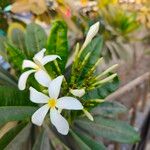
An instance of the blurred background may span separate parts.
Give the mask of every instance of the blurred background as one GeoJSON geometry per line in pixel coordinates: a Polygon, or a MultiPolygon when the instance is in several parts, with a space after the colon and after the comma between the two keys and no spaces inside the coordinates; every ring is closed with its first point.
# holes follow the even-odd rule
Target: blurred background
{"type": "MultiPolygon", "coordinates": [[[[136,128],[139,129],[142,138],[140,143],[131,146],[124,144],[120,146],[116,143],[106,142],[109,150],[126,150],[130,149],[141,150],[150,150],[150,92],[149,88],[150,74],[150,0],[0,0],[0,65],[2,70],[7,70],[12,74],[16,74],[9,61],[9,55],[5,49],[5,42],[9,41],[22,51],[25,49],[25,33],[28,29],[28,24],[35,23],[42,27],[48,35],[53,21],[59,19],[64,20],[68,27],[68,34],[70,55],[72,55],[74,51],[73,47],[77,42],[82,43],[89,28],[93,24],[98,21],[100,22],[100,27],[99,34],[103,36],[104,40],[104,44],[101,53],[105,60],[105,63],[99,67],[99,71],[114,64],[119,64],[118,72],[120,80],[120,85],[119,89],[105,99],[108,100],[114,100],[120,102],[126,106],[129,110],[128,114],[119,117],[127,121],[136,128]]],[[[31,34],[31,38],[28,42],[32,39],[32,33],[28,33],[31,34]]],[[[0,136],[4,133],[0,133],[0,136]]]]}

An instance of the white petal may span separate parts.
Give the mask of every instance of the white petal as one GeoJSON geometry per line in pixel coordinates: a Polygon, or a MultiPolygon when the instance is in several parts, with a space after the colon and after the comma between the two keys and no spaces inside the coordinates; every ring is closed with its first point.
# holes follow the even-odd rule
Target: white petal
{"type": "Polygon", "coordinates": [[[30,92],[30,100],[35,103],[47,103],[50,98],[46,95],[42,93],[37,91],[37,90],[32,87],[29,88],[30,92]]]}
{"type": "Polygon", "coordinates": [[[36,54],[34,55],[33,60],[37,60],[41,62],[44,56],[44,54],[46,50],[44,47],[43,49],[36,54]]]}
{"type": "Polygon", "coordinates": [[[36,125],[41,126],[47,113],[49,109],[49,107],[47,104],[45,105],[40,108],[32,115],[32,120],[31,118],[32,123],[36,125]]]}
{"type": "Polygon", "coordinates": [[[43,86],[48,87],[51,81],[51,79],[49,75],[44,71],[42,70],[40,70],[36,72],[35,75],[35,79],[43,86]]]}
{"type": "Polygon", "coordinates": [[[71,89],[70,92],[70,94],[71,92],[74,96],[81,97],[85,94],[85,89],[71,89]]]}
{"type": "Polygon", "coordinates": [[[42,64],[44,65],[47,64],[47,63],[52,61],[58,58],[61,59],[60,56],[56,55],[47,55],[49,56],[45,56],[42,60],[42,64]]]}
{"type": "Polygon", "coordinates": [[[29,68],[37,69],[35,68],[39,67],[32,61],[28,60],[24,60],[22,65],[22,69],[29,68]]]}
{"type": "Polygon", "coordinates": [[[49,85],[49,90],[48,88],[49,92],[49,96],[52,98],[53,98],[57,99],[59,95],[61,86],[63,79],[64,76],[58,76],[58,77],[51,81],[49,85]]]}
{"type": "Polygon", "coordinates": [[[66,119],[54,108],[55,109],[51,109],[50,112],[50,119],[52,123],[56,128],[58,132],[64,135],[67,135],[69,131],[69,125],[66,119]]]}
{"type": "Polygon", "coordinates": [[[55,105],[59,108],[71,110],[82,110],[83,108],[83,107],[80,101],[75,98],[71,97],[62,97],[57,100],[57,105],[55,105]]]}
{"type": "Polygon", "coordinates": [[[18,83],[18,87],[20,90],[24,90],[26,86],[26,83],[28,78],[31,73],[36,72],[36,70],[31,70],[24,72],[20,77],[18,83]]]}
{"type": "Polygon", "coordinates": [[[90,43],[93,38],[97,33],[99,29],[99,22],[96,23],[90,27],[89,31],[88,32],[84,43],[81,49],[83,49],[90,43]]]}

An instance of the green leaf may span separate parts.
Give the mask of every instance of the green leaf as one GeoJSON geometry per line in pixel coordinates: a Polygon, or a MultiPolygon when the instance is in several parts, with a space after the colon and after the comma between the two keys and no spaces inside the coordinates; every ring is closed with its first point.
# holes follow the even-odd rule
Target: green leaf
{"type": "MultiPolygon", "coordinates": [[[[23,122],[22,124],[24,124],[27,126],[23,126],[25,127],[13,138],[12,139],[12,140],[7,146],[5,149],[6,150],[11,150],[9,149],[14,150],[21,150],[24,145],[25,145],[25,146],[27,150],[27,144],[25,143],[28,143],[29,138],[31,134],[32,124],[30,123],[27,124],[23,122]]],[[[30,148],[30,143],[29,146],[30,148]]]]}
{"type": "Polygon", "coordinates": [[[123,105],[117,102],[104,102],[100,104],[96,107],[91,110],[92,116],[96,116],[100,115],[106,117],[115,117],[119,114],[124,113],[127,111],[127,108],[123,105]]]}
{"type": "Polygon", "coordinates": [[[64,21],[55,21],[52,25],[52,26],[48,40],[47,45],[47,54],[56,54],[60,56],[61,58],[62,59],[58,61],[59,66],[62,72],[64,72],[66,63],[68,58],[69,51],[68,50],[67,30],[67,27],[64,21]]]}
{"type": "Polygon", "coordinates": [[[28,25],[26,30],[25,37],[25,43],[27,48],[28,54],[30,57],[31,59],[34,55],[34,54],[46,47],[46,45],[47,37],[45,32],[43,28],[40,26],[34,23],[32,23],[28,25]]]}
{"type": "Polygon", "coordinates": [[[14,77],[8,72],[1,67],[0,68],[0,85],[10,86],[13,87],[17,87],[17,83],[14,77]]]}
{"type": "MultiPolygon", "coordinates": [[[[0,140],[0,148],[1,150],[6,149],[4,150],[8,149],[8,150],[10,149],[6,148],[15,138],[17,135],[17,133],[18,135],[20,131],[21,133],[22,128],[23,130],[26,125],[26,123],[20,123],[20,124],[8,131],[0,140]]],[[[13,147],[8,147],[12,149],[10,150],[13,150],[13,147]]],[[[21,136],[20,139],[22,138],[21,136]]],[[[15,148],[14,150],[16,150],[15,148]]]]}
{"type": "Polygon", "coordinates": [[[81,138],[77,135],[71,130],[70,129],[70,133],[74,140],[75,140],[77,148],[81,150],[91,150],[91,148],[86,144],[81,140],[83,139],[79,139],[81,138]]]}
{"type": "Polygon", "coordinates": [[[7,40],[5,36],[1,36],[0,39],[0,55],[3,56],[4,59],[7,60],[7,54],[5,48],[5,44],[7,40]]]}
{"type": "Polygon", "coordinates": [[[103,40],[102,36],[97,36],[99,37],[94,38],[83,51],[81,56],[80,61],[82,62],[86,55],[86,54],[90,52],[91,54],[88,61],[84,67],[82,74],[82,76],[83,78],[91,67],[92,69],[92,65],[93,67],[97,61],[100,57],[101,52],[103,45],[103,40]]]}
{"type": "Polygon", "coordinates": [[[119,58],[119,59],[123,59],[127,61],[129,58],[130,57],[128,52],[127,49],[123,43],[119,42],[111,42],[111,46],[114,50],[114,52],[115,50],[117,54],[119,58]]]}
{"type": "Polygon", "coordinates": [[[19,121],[27,119],[29,119],[34,112],[36,111],[36,107],[22,106],[7,106],[3,107],[0,107],[0,125],[4,124],[10,121],[19,121]]]}
{"type": "Polygon", "coordinates": [[[24,32],[25,30],[24,26],[19,23],[11,23],[9,26],[7,36],[9,41],[15,45],[15,47],[21,50],[23,51],[21,52],[26,52],[25,40],[25,36],[24,32]]]}
{"type": "Polygon", "coordinates": [[[32,149],[33,150],[50,150],[51,149],[48,136],[46,131],[43,129],[36,140],[36,141],[32,149]]]}
{"type": "Polygon", "coordinates": [[[15,88],[8,86],[0,86],[0,106],[31,106],[35,105],[29,100],[29,95],[27,91],[21,91],[16,88],[15,88]]]}
{"type": "Polygon", "coordinates": [[[139,134],[135,131],[133,127],[132,127],[128,124],[126,122],[115,120],[110,119],[101,117],[100,118],[99,116],[94,118],[94,122],[92,122],[86,119],[78,120],[75,121],[76,126],[81,129],[86,133],[91,135],[92,136],[100,137],[99,136],[109,139],[113,141],[115,141],[123,143],[134,143],[138,142],[140,138],[139,139],[139,134]]]}
{"type": "Polygon", "coordinates": [[[80,138],[81,140],[82,138],[82,141],[88,145],[91,149],[92,150],[106,150],[106,147],[99,141],[97,141],[84,133],[84,134],[78,131],[77,134],[80,138]]]}
{"type": "Polygon", "coordinates": [[[6,47],[7,53],[8,51],[9,57],[8,58],[11,63],[12,63],[14,67],[20,69],[18,70],[22,70],[22,63],[25,58],[26,58],[24,54],[24,52],[23,54],[21,50],[17,48],[13,45],[9,43],[7,43],[6,47]]]}
{"type": "Polygon", "coordinates": [[[51,145],[53,148],[54,149],[58,149],[58,147],[63,150],[69,150],[71,149],[66,146],[68,145],[64,145],[66,144],[62,142],[59,138],[51,129],[48,125],[49,124],[44,124],[44,127],[49,136],[50,141],[51,145]]]}
{"type": "Polygon", "coordinates": [[[91,99],[103,99],[115,91],[116,91],[116,90],[119,86],[119,81],[118,77],[115,77],[112,82],[110,82],[106,83],[106,84],[94,89],[95,90],[90,91],[87,93],[86,94],[83,98],[88,100],[91,99]]]}

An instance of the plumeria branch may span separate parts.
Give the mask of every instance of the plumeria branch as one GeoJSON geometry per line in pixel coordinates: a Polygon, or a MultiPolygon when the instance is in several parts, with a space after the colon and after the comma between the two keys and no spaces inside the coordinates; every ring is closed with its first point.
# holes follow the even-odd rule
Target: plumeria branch
{"type": "Polygon", "coordinates": [[[32,123],[40,127],[44,122],[47,113],[49,113],[49,117],[52,124],[61,135],[67,135],[69,131],[69,126],[77,116],[79,114],[80,115],[84,114],[87,117],[92,121],[94,121],[93,116],[89,113],[89,109],[96,105],[94,104],[101,103],[105,100],[101,99],[97,99],[85,101],[84,96],[87,92],[105,84],[112,81],[117,75],[116,73],[109,75],[110,72],[114,71],[117,67],[117,65],[112,66],[105,71],[100,74],[95,76],[96,67],[103,62],[103,58],[101,58],[97,61],[80,82],[78,82],[83,72],[84,68],[87,64],[91,55],[91,52],[87,53],[81,62],[80,57],[83,51],[97,33],[99,29],[99,22],[90,27],[84,42],[80,49],[79,43],[77,43],[72,66],[71,73],[70,81],[68,84],[62,73],[56,58],[61,59],[58,55],[50,55],[44,56],[46,49],[42,49],[42,50],[33,56],[33,61],[29,60],[24,60],[22,67],[24,69],[30,69],[23,73],[20,77],[18,82],[18,86],[20,90],[24,90],[26,87],[26,83],[29,76],[33,73],[36,80],[43,88],[40,92],[34,87],[29,87],[30,95],[30,99],[32,102],[37,104],[40,108],[34,112],[31,119],[32,123]],[[53,61],[54,65],[55,65],[58,76],[53,79],[49,74],[49,73],[44,66],[48,63],[53,61]],[[71,111],[76,110],[75,113],[71,111]],[[80,112],[78,114],[77,109],[80,112]]]}

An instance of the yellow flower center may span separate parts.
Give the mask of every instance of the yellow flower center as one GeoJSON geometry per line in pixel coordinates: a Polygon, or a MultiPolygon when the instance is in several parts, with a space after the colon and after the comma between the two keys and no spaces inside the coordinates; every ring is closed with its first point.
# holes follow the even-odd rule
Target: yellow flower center
{"type": "Polygon", "coordinates": [[[54,108],[56,105],[56,100],[52,98],[53,99],[49,99],[48,104],[49,107],[54,108]]]}
{"type": "Polygon", "coordinates": [[[38,66],[37,65],[35,69],[38,71],[42,69],[38,66]]]}

